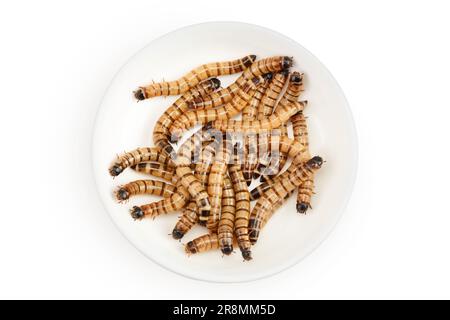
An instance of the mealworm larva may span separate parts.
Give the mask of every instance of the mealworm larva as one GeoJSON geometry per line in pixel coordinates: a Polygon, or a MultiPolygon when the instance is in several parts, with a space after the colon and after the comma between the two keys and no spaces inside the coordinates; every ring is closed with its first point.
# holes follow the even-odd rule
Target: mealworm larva
{"type": "Polygon", "coordinates": [[[264,76],[265,81],[259,86],[256,89],[248,104],[246,106],[242,111],[242,119],[245,120],[252,120],[256,118],[257,116],[258,109],[257,109],[261,101],[261,100],[269,86],[273,77],[272,73],[268,74],[264,76]]]}
{"type": "Polygon", "coordinates": [[[206,234],[188,242],[185,246],[185,250],[188,255],[193,254],[200,253],[219,248],[219,243],[218,236],[215,232],[211,234],[206,234]]]}
{"type": "Polygon", "coordinates": [[[210,214],[207,221],[207,228],[211,231],[216,231],[218,226],[221,209],[221,203],[223,188],[223,184],[224,178],[227,168],[227,166],[230,161],[233,152],[232,147],[231,140],[224,135],[223,139],[223,143],[221,147],[217,152],[209,173],[207,190],[209,197],[211,207],[210,214]]]}
{"type": "Polygon", "coordinates": [[[223,183],[223,189],[221,203],[221,214],[218,226],[218,235],[219,245],[221,250],[223,254],[228,255],[233,252],[233,233],[235,224],[236,202],[235,197],[235,193],[232,182],[229,177],[225,175],[223,183]]]}
{"type": "Polygon", "coordinates": [[[174,164],[171,159],[167,156],[161,153],[161,150],[158,148],[142,147],[144,148],[138,148],[132,151],[121,154],[109,169],[109,173],[113,176],[117,176],[121,173],[127,168],[135,165],[141,162],[157,162],[169,167],[174,167],[174,164]]]}
{"type": "Polygon", "coordinates": [[[188,111],[175,120],[169,130],[171,134],[172,140],[176,141],[180,139],[183,133],[190,128],[198,124],[204,124],[219,119],[228,119],[240,113],[250,99],[250,97],[254,94],[254,90],[263,79],[261,77],[257,77],[248,82],[241,88],[239,90],[230,102],[223,106],[215,109],[204,109],[188,111]]]}
{"type": "Polygon", "coordinates": [[[215,141],[211,143],[204,147],[200,155],[199,162],[195,164],[194,175],[206,188],[207,186],[208,178],[210,171],[215,155],[216,151],[219,146],[219,141],[215,140],[215,141]]]}
{"type": "Polygon", "coordinates": [[[251,213],[249,224],[249,234],[252,244],[256,243],[259,236],[260,231],[271,217],[275,211],[292,192],[296,188],[322,166],[323,161],[321,157],[316,156],[299,166],[291,173],[289,175],[287,179],[283,179],[275,183],[272,187],[265,191],[265,192],[257,202],[251,213]]]}
{"type": "Polygon", "coordinates": [[[248,225],[250,213],[250,196],[240,165],[234,164],[229,166],[229,172],[232,184],[233,184],[235,196],[236,206],[234,226],[234,232],[242,255],[245,260],[251,260],[251,245],[248,232],[248,225]]]}
{"type": "Polygon", "coordinates": [[[247,185],[248,186],[251,184],[253,172],[257,166],[258,160],[258,135],[254,133],[250,132],[244,136],[244,147],[245,153],[244,158],[243,175],[247,185]]]}
{"type": "Polygon", "coordinates": [[[172,237],[178,240],[182,238],[198,221],[198,207],[195,201],[191,200],[183,211],[183,212],[172,232],[172,237]]]}
{"type": "Polygon", "coordinates": [[[211,126],[216,129],[221,131],[236,132],[245,132],[243,133],[251,132],[258,133],[262,131],[267,131],[279,128],[283,124],[285,123],[295,114],[302,111],[307,103],[307,101],[303,101],[298,103],[290,103],[286,105],[278,106],[274,113],[268,117],[266,117],[261,120],[217,120],[212,122],[211,126]]]}
{"type": "MultiPolygon", "coordinates": [[[[311,198],[314,191],[314,175],[311,175],[308,179],[301,184],[298,189],[296,208],[299,213],[305,214],[307,210],[311,207],[311,198]]],[[[309,153],[309,148],[308,133],[306,121],[302,111],[291,118],[293,127],[294,139],[304,146],[308,155],[309,153]]]]}
{"type": "Polygon", "coordinates": [[[135,98],[139,100],[147,99],[153,97],[183,94],[204,80],[213,77],[232,74],[240,72],[247,68],[255,61],[256,57],[255,55],[249,55],[239,59],[231,61],[210,63],[202,65],[194,69],[176,81],[155,83],[144,87],[139,87],[134,93],[135,98]]]}
{"type": "Polygon", "coordinates": [[[127,200],[132,196],[142,194],[162,196],[165,198],[168,197],[174,193],[176,189],[175,186],[161,181],[153,180],[136,180],[119,187],[115,194],[118,201],[123,201],[127,200]]]}
{"type": "Polygon", "coordinates": [[[203,185],[194,175],[190,167],[192,156],[197,146],[203,141],[206,134],[201,129],[189,138],[179,149],[175,160],[174,161],[176,168],[176,174],[179,180],[196,202],[199,208],[200,215],[198,223],[205,224],[210,213],[211,207],[208,195],[203,185]]]}
{"type": "Polygon", "coordinates": [[[175,173],[175,169],[173,167],[169,167],[164,165],[160,163],[148,162],[141,162],[136,165],[131,167],[135,171],[151,175],[155,177],[158,177],[170,182],[173,182],[175,173]]]}
{"type": "Polygon", "coordinates": [[[285,172],[275,177],[271,178],[272,177],[267,177],[264,182],[259,185],[250,191],[250,200],[253,201],[259,199],[266,190],[267,190],[274,184],[282,179],[286,179],[289,175],[291,173],[296,169],[296,165],[290,165],[285,172]]]}
{"type": "Polygon", "coordinates": [[[156,123],[153,132],[153,141],[156,146],[161,148],[163,152],[167,153],[173,158],[175,153],[170,143],[172,140],[170,136],[169,129],[173,122],[181,115],[189,109],[188,104],[196,97],[201,97],[207,95],[220,87],[220,80],[213,78],[201,83],[194,88],[185,93],[172,104],[161,116],[156,123]]]}
{"type": "Polygon", "coordinates": [[[159,215],[177,211],[182,208],[187,204],[190,199],[190,195],[187,189],[179,182],[176,186],[176,191],[167,198],[165,198],[162,200],[148,204],[140,206],[134,206],[131,210],[131,215],[134,220],[139,220],[145,217],[149,217],[154,218],[159,215]]]}
{"type": "Polygon", "coordinates": [[[269,86],[261,100],[261,104],[259,104],[257,116],[260,120],[272,114],[275,107],[277,101],[283,89],[288,77],[289,71],[284,69],[283,71],[274,75],[272,80],[269,86]]]}
{"type": "Polygon", "coordinates": [[[258,77],[266,74],[278,72],[284,69],[287,69],[292,66],[294,60],[290,57],[276,56],[260,60],[253,63],[250,68],[247,68],[239,78],[232,84],[230,86],[210,95],[209,97],[198,98],[194,99],[192,106],[194,108],[210,108],[217,107],[230,102],[234,95],[239,89],[240,87],[244,86],[247,81],[255,77],[258,77]]]}

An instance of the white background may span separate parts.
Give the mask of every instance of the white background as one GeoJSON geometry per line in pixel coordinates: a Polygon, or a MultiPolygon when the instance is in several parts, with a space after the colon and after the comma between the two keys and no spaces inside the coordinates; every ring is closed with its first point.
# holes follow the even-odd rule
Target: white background
{"type": "Polygon", "coordinates": [[[13,1],[0,3],[0,125],[1,143],[0,298],[193,298],[450,298],[450,269],[449,150],[450,40],[450,11],[445,1],[196,1],[147,1],[13,1]],[[342,87],[352,108],[359,136],[360,158],[358,177],[349,206],[334,232],[316,251],[300,264],[272,278],[244,284],[214,284],[190,280],[171,273],[152,263],[131,246],[115,228],[97,196],[91,170],[90,145],[96,110],[111,79],[128,58],[153,39],[182,26],[212,20],[234,20],[258,24],[278,31],[296,40],[319,58],[330,70],[342,87]]]}

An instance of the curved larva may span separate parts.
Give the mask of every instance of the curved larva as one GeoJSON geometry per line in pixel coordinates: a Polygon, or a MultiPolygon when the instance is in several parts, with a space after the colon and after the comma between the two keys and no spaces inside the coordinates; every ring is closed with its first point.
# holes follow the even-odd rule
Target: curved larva
{"type": "Polygon", "coordinates": [[[209,96],[195,99],[191,106],[192,108],[199,109],[205,109],[217,107],[225,104],[231,101],[234,95],[240,88],[244,86],[247,81],[260,76],[281,71],[281,70],[286,69],[292,66],[293,62],[292,57],[280,56],[274,56],[254,62],[250,67],[246,69],[240,77],[238,77],[236,81],[228,87],[218,91],[209,96]]]}
{"type": "Polygon", "coordinates": [[[184,209],[182,214],[174,228],[172,232],[172,237],[177,240],[182,238],[198,221],[198,206],[192,199],[184,209]]]}
{"type": "Polygon", "coordinates": [[[119,187],[115,193],[116,197],[118,201],[123,201],[127,200],[132,196],[145,194],[152,195],[162,196],[165,198],[170,196],[174,193],[176,189],[174,185],[160,181],[154,180],[137,180],[126,184],[119,187]]]}
{"type": "Polygon", "coordinates": [[[236,205],[234,227],[234,232],[242,255],[245,260],[251,260],[251,245],[248,232],[248,227],[250,212],[250,195],[240,165],[234,164],[229,166],[229,173],[234,189],[236,205]]]}
{"type": "Polygon", "coordinates": [[[175,169],[174,167],[169,167],[164,165],[160,163],[150,162],[141,162],[136,165],[131,167],[131,169],[136,170],[134,171],[144,173],[146,174],[161,178],[167,181],[172,182],[174,181],[175,169]]]}
{"type": "Polygon", "coordinates": [[[188,255],[193,254],[200,253],[208,251],[219,248],[219,244],[218,235],[215,233],[211,234],[206,234],[188,242],[185,246],[185,250],[188,255]]]}
{"type": "Polygon", "coordinates": [[[296,165],[290,165],[285,172],[275,177],[270,178],[270,177],[266,178],[266,180],[250,191],[250,200],[253,201],[259,199],[265,191],[269,189],[272,185],[276,183],[282,179],[286,179],[289,175],[291,173],[296,169],[296,165]]]}
{"type": "Polygon", "coordinates": [[[121,173],[127,168],[135,165],[141,162],[157,162],[169,167],[174,167],[174,164],[170,158],[166,155],[161,153],[161,150],[158,148],[142,147],[144,148],[138,148],[132,151],[123,154],[118,156],[117,160],[113,163],[109,169],[109,173],[113,176],[117,176],[121,173]]]}
{"type": "Polygon", "coordinates": [[[213,141],[213,142],[204,147],[200,155],[198,163],[195,164],[194,175],[206,188],[207,186],[208,178],[210,171],[216,152],[219,147],[219,141],[213,141]]]}
{"type": "Polygon", "coordinates": [[[322,158],[316,156],[299,166],[291,173],[290,173],[286,179],[282,179],[274,184],[267,190],[264,193],[255,205],[251,213],[249,224],[249,237],[252,244],[256,243],[259,236],[260,231],[264,226],[273,214],[275,210],[279,207],[292,192],[296,188],[303,182],[310,178],[313,173],[320,168],[323,162],[322,158]]]}
{"type": "Polygon", "coordinates": [[[288,77],[289,71],[284,69],[283,71],[274,75],[272,80],[269,86],[261,100],[261,104],[259,104],[257,112],[257,119],[263,119],[268,116],[272,114],[275,107],[277,101],[283,89],[288,77]]]}
{"type": "Polygon", "coordinates": [[[250,132],[255,133],[259,133],[262,131],[268,131],[276,129],[281,127],[281,125],[287,123],[290,118],[295,114],[302,111],[308,102],[306,101],[296,103],[292,103],[282,106],[278,106],[274,113],[268,117],[261,120],[217,120],[212,123],[212,127],[218,130],[230,132],[239,132],[246,133],[250,132]]]}
{"type": "Polygon", "coordinates": [[[232,74],[240,72],[247,68],[255,61],[256,57],[255,55],[249,55],[239,59],[231,61],[210,63],[199,66],[177,80],[169,82],[161,82],[138,88],[134,93],[135,98],[139,100],[147,99],[153,97],[183,94],[204,80],[213,77],[232,74]]]}
{"type": "Polygon", "coordinates": [[[225,175],[223,182],[223,189],[221,201],[221,213],[217,231],[218,235],[220,250],[226,255],[230,255],[233,251],[233,235],[235,219],[236,207],[235,193],[232,182],[229,177],[225,175]]]}
{"type": "Polygon", "coordinates": [[[156,123],[153,132],[153,141],[156,146],[161,148],[161,150],[172,157],[175,155],[174,150],[170,143],[172,141],[170,136],[169,129],[173,122],[181,115],[189,109],[188,105],[195,98],[205,96],[217,89],[220,85],[220,81],[216,78],[212,78],[201,83],[184,94],[179,98],[163,113],[156,123]]]}

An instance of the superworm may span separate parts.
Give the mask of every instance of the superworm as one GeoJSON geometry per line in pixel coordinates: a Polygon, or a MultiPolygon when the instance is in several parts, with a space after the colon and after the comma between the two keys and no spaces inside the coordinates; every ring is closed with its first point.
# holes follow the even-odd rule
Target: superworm
{"type": "Polygon", "coordinates": [[[283,71],[274,75],[272,80],[269,86],[261,100],[261,103],[258,108],[258,114],[257,116],[260,120],[272,114],[277,101],[283,89],[288,77],[289,71],[284,69],[283,71]]]}
{"type": "Polygon", "coordinates": [[[138,148],[132,151],[121,154],[109,169],[110,176],[117,176],[121,173],[127,168],[135,165],[141,162],[157,162],[169,167],[174,167],[174,164],[171,159],[167,156],[161,153],[161,150],[158,148],[142,147],[144,148],[138,148]]]}
{"type": "Polygon", "coordinates": [[[190,167],[192,155],[193,155],[197,144],[201,143],[204,139],[206,133],[200,130],[189,138],[180,148],[174,161],[176,166],[176,175],[181,183],[188,191],[191,196],[196,202],[199,208],[200,215],[199,218],[199,223],[205,224],[210,213],[211,207],[208,194],[203,185],[194,175],[190,167]]]}
{"type": "Polygon", "coordinates": [[[175,173],[175,169],[173,167],[169,167],[161,164],[162,163],[148,162],[141,162],[136,165],[131,167],[135,171],[151,175],[155,177],[158,177],[170,182],[173,182],[175,173]]]}
{"type": "Polygon", "coordinates": [[[170,106],[157,121],[153,131],[153,141],[155,145],[161,148],[164,153],[171,155],[172,159],[175,153],[170,143],[172,140],[170,136],[169,128],[178,117],[183,114],[189,109],[188,104],[196,97],[200,97],[205,96],[212,92],[220,86],[220,80],[213,78],[200,83],[199,85],[185,93],[170,106]]]}
{"type": "MultiPolygon", "coordinates": [[[[299,213],[305,214],[307,210],[311,207],[311,198],[314,191],[314,175],[311,175],[308,179],[301,184],[298,189],[296,208],[299,213]]],[[[304,146],[306,150],[306,154],[309,154],[309,149],[308,132],[306,120],[302,111],[292,117],[291,120],[293,128],[294,139],[304,146]]]]}
{"type": "Polygon", "coordinates": [[[211,167],[208,179],[208,184],[207,189],[209,197],[211,207],[210,214],[207,221],[207,228],[212,232],[216,231],[218,226],[221,209],[221,203],[223,188],[223,183],[225,174],[227,170],[227,166],[230,161],[233,152],[232,147],[231,141],[228,137],[224,135],[222,145],[218,151],[216,155],[213,163],[211,167]]]}
{"type": "Polygon", "coordinates": [[[176,189],[174,185],[166,183],[161,181],[153,180],[136,180],[119,187],[115,194],[118,201],[123,201],[128,200],[131,196],[143,194],[162,196],[165,198],[170,196],[174,193],[176,189]]]}
{"type": "Polygon", "coordinates": [[[215,232],[211,234],[206,234],[188,242],[185,246],[185,250],[188,255],[193,254],[200,253],[208,251],[219,248],[219,243],[218,236],[215,232]]]}
{"type": "Polygon", "coordinates": [[[134,93],[135,98],[139,100],[147,99],[153,97],[183,94],[204,80],[213,77],[232,74],[240,72],[249,67],[255,61],[256,57],[255,55],[249,55],[239,59],[231,61],[210,63],[202,65],[192,70],[182,77],[175,81],[154,83],[144,87],[139,87],[134,93]]]}
{"type": "Polygon", "coordinates": [[[257,77],[271,73],[279,72],[292,66],[294,60],[290,57],[282,56],[274,56],[254,62],[251,67],[246,69],[240,77],[238,77],[236,81],[228,87],[211,94],[209,97],[200,97],[195,99],[191,107],[196,108],[205,109],[217,107],[225,104],[231,101],[233,97],[240,87],[244,86],[247,81],[255,77],[257,77]]]}
{"type": "Polygon", "coordinates": [[[203,148],[198,162],[196,163],[194,171],[194,175],[206,188],[207,186],[208,178],[210,171],[215,155],[216,151],[219,147],[219,141],[215,140],[215,141],[209,144],[203,148]]]}
{"type": "Polygon", "coordinates": [[[234,232],[242,255],[245,260],[251,260],[251,245],[248,233],[248,225],[250,213],[250,195],[241,168],[238,164],[231,164],[228,168],[235,195],[236,207],[234,226],[234,232]]]}
{"type": "Polygon", "coordinates": [[[264,226],[273,214],[274,212],[292,192],[296,188],[322,166],[323,161],[321,157],[316,156],[299,166],[291,173],[289,175],[287,179],[283,179],[276,183],[269,189],[265,192],[257,202],[251,213],[249,224],[249,234],[252,244],[256,243],[259,236],[260,231],[264,226]]]}
{"type": "Polygon", "coordinates": [[[223,106],[215,109],[210,109],[192,110],[185,113],[178,118],[172,125],[169,130],[173,141],[179,140],[184,132],[197,124],[203,124],[219,119],[228,119],[240,113],[254,93],[255,89],[261,81],[262,77],[257,77],[246,83],[236,94],[230,102],[223,106]]]}
{"type": "Polygon", "coordinates": [[[259,199],[266,190],[267,190],[274,184],[282,179],[286,179],[289,175],[291,173],[296,169],[296,165],[290,165],[285,172],[273,178],[269,177],[262,183],[250,191],[250,200],[253,201],[259,199]]]}
{"type": "Polygon", "coordinates": [[[279,128],[282,124],[287,123],[288,120],[295,114],[302,111],[306,105],[308,101],[304,101],[297,103],[291,103],[284,105],[278,106],[274,113],[268,117],[264,118],[261,120],[219,120],[213,121],[211,126],[216,129],[221,131],[236,132],[241,132],[246,133],[248,132],[259,133],[262,131],[268,131],[279,128]]]}
{"type": "Polygon", "coordinates": [[[155,218],[157,216],[168,213],[178,211],[186,205],[190,199],[190,195],[186,188],[180,183],[177,183],[176,187],[176,191],[168,197],[156,202],[140,206],[134,206],[131,210],[131,215],[134,220],[139,220],[145,217],[155,218]]]}
{"type": "Polygon", "coordinates": [[[192,199],[184,209],[182,214],[174,228],[172,232],[172,237],[177,240],[182,238],[198,221],[198,206],[192,199]]]}
{"type": "Polygon", "coordinates": [[[233,234],[235,223],[236,204],[235,193],[232,182],[228,176],[224,176],[223,189],[221,203],[221,214],[217,231],[218,235],[219,245],[221,250],[223,254],[228,255],[233,252],[233,234]]]}

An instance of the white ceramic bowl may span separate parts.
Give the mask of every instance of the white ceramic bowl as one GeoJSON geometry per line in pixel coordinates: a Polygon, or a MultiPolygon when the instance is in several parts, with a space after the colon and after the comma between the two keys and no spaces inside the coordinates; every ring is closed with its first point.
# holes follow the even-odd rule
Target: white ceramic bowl
{"type": "MultiPolygon", "coordinates": [[[[357,139],[351,113],[343,92],[328,70],[309,52],[297,43],[281,34],[255,25],[233,22],[216,22],[195,25],[179,29],[153,41],[129,60],[115,77],[105,95],[98,113],[93,141],[93,166],[99,194],[109,214],[122,233],[132,244],[153,261],[168,269],[191,278],[220,282],[238,282],[252,280],[272,275],[297,263],[321,243],[337,223],[351,194],[357,167],[357,139]],[[118,204],[113,197],[113,190],[120,184],[143,177],[129,169],[113,180],[108,173],[108,168],[117,153],[131,150],[139,146],[152,146],[152,128],[158,118],[176,97],[156,98],[137,103],[131,93],[137,86],[147,84],[152,80],[175,79],[202,63],[234,59],[249,54],[256,54],[259,58],[277,55],[293,56],[295,63],[292,69],[304,72],[306,80],[303,98],[309,101],[307,109],[311,155],[321,155],[326,161],[316,178],[316,193],[312,202],[313,209],[305,216],[296,213],[294,195],[276,213],[261,233],[258,243],[253,248],[253,260],[244,263],[238,249],[230,256],[225,257],[218,251],[187,257],[181,245],[206,231],[198,226],[186,235],[181,243],[171,238],[170,234],[180,213],[159,217],[154,220],[133,221],[129,214],[129,207],[157,200],[151,196],[136,197],[126,204],[118,204]]],[[[235,77],[221,77],[224,86],[230,83],[235,77]]]]}

